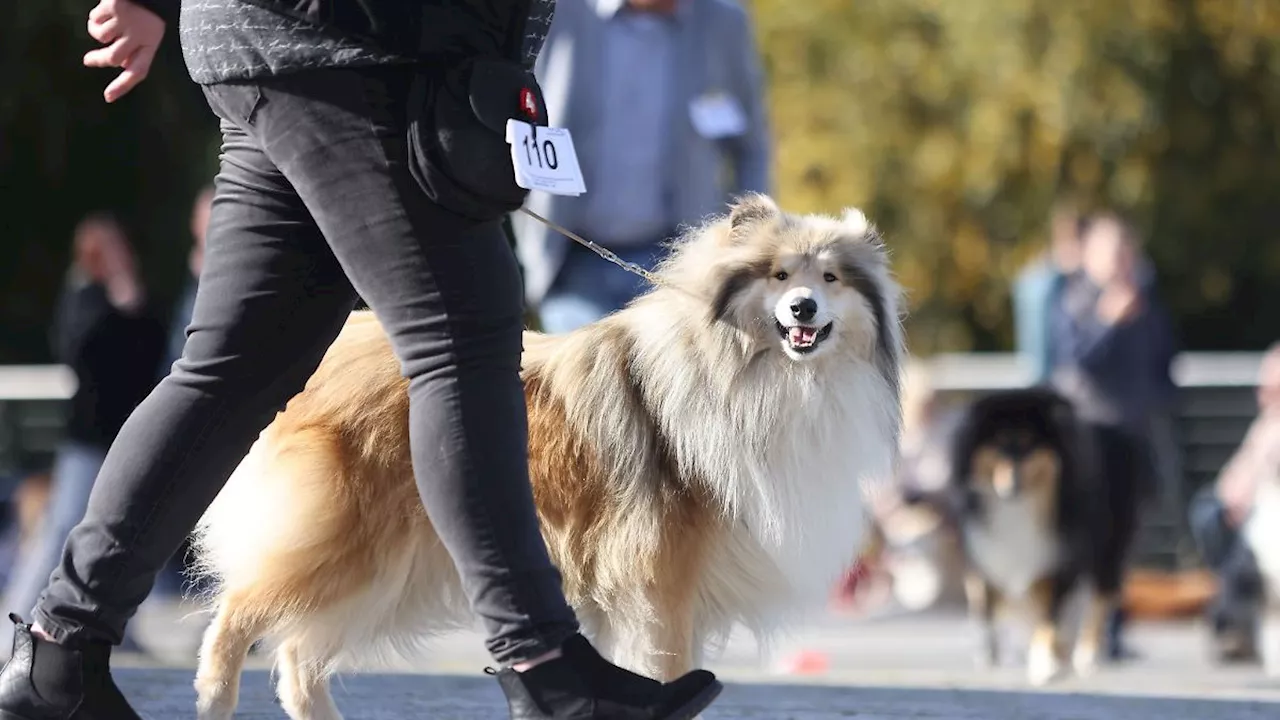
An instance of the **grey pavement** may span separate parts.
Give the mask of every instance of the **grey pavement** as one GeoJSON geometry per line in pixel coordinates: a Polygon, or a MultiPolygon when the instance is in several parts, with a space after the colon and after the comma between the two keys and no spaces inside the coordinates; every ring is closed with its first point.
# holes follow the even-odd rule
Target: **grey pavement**
{"type": "MultiPolygon", "coordinates": [[[[730,684],[718,702],[702,717],[710,719],[831,720],[851,717],[860,720],[918,719],[955,720],[1261,720],[1280,717],[1280,704],[1254,701],[1196,700],[1080,694],[1031,693],[937,688],[871,688],[816,685],[730,684]]],[[[503,700],[495,684],[486,678],[464,678],[434,675],[359,675],[346,678],[334,696],[348,720],[400,720],[410,718],[431,718],[441,720],[488,720],[505,718],[503,700]]],[[[165,669],[122,672],[120,682],[143,716],[151,720],[193,717],[194,696],[189,685],[190,671],[165,669]]],[[[235,717],[247,720],[279,720],[286,715],[274,705],[264,670],[246,674],[240,712],[235,717]]]]}
{"type": "MultiPolygon", "coordinates": [[[[707,664],[729,683],[725,692],[704,719],[832,720],[836,718],[970,720],[1230,720],[1280,718],[1280,681],[1268,680],[1257,667],[1219,668],[1206,659],[1201,629],[1191,624],[1137,624],[1129,637],[1143,658],[1125,666],[1105,667],[1088,680],[1069,679],[1042,691],[1030,691],[1016,665],[981,672],[973,667],[971,633],[958,616],[934,615],[890,617],[872,621],[833,617],[803,629],[778,644],[771,658],[762,657],[752,641],[738,637],[707,664]],[[803,651],[810,659],[810,672],[797,672],[792,662],[803,651]]],[[[335,684],[335,698],[349,720],[420,718],[471,720],[507,717],[497,684],[481,672],[487,663],[478,634],[462,633],[439,638],[428,658],[388,670],[343,674],[335,684]]],[[[153,720],[194,717],[189,637],[182,642],[172,620],[154,612],[139,621],[140,636],[161,658],[120,657],[120,681],[145,717],[153,720]]],[[[281,720],[286,717],[274,702],[265,658],[254,658],[244,678],[240,718],[281,720]]]]}

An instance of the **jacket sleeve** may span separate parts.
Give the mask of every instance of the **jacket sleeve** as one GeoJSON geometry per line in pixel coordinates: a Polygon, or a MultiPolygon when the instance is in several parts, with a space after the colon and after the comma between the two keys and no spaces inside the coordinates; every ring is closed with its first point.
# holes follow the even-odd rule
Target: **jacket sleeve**
{"type": "Polygon", "coordinates": [[[529,7],[529,13],[524,26],[523,51],[523,61],[528,68],[533,69],[539,57],[544,46],[556,13],[556,0],[531,0],[529,7]]]}
{"type": "Polygon", "coordinates": [[[1168,309],[1154,293],[1150,292],[1147,300],[1148,304],[1144,319],[1148,326],[1148,337],[1152,350],[1152,358],[1154,365],[1151,369],[1158,377],[1169,378],[1171,374],[1171,366],[1180,348],[1172,317],[1168,309]]]}
{"type": "Polygon", "coordinates": [[[754,192],[772,194],[772,144],[766,104],[765,78],[750,18],[744,10],[736,7],[735,46],[729,50],[734,54],[738,88],[736,93],[743,105],[743,111],[747,117],[747,130],[734,144],[735,194],[754,192]]]}
{"type": "Polygon", "coordinates": [[[1051,342],[1058,364],[1077,365],[1089,371],[1099,370],[1111,361],[1123,324],[1107,324],[1098,319],[1092,306],[1083,311],[1077,316],[1068,309],[1066,302],[1061,301],[1054,303],[1051,342]]]}

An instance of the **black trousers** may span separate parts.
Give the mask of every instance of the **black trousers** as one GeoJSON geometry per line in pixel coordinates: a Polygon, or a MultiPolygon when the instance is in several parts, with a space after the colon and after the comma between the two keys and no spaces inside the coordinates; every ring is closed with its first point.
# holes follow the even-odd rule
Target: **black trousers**
{"type": "MultiPolygon", "coordinates": [[[[1154,491],[1155,481],[1151,446],[1145,437],[1116,425],[1089,424],[1100,477],[1100,507],[1106,514],[1107,522],[1103,524],[1102,536],[1095,538],[1097,580],[1100,592],[1120,594],[1129,558],[1139,527],[1142,504],[1154,491]]],[[[1106,631],[1107,655],[1115,659],[1124,653],[1122,638],[1128,620],[1123,608],[1117,608],[1108,620],[1106,631]]]]}
{"type": "Polygon", "coordinates": [[[1095,539],[1100,571],[1098,581],[1103,592],[1120,592],[1123,581],[1123,575],[1139,524],[1141,506],[1152,480],[1153,465],[1150,460],[1150,448],[1144,438],[1126,429],[1111,425],[1090,425],[1099,473],[1100,508],[1105,511],[1107,522],[1102,524],[1102,536],[1095,539]]]}
{"type": "Polygon", "coordinates": [[[322,69],[254,82],[208,86],[205,94],[222,123],[223,143],[203,270],[182,359],[130,418],[108,454],[83,520],[70,536],[64,556],[35,613],[41,626],[60,640],[119,642],[126,623],[149,592],[157,573],[180,545],[261,430],[303,386],[353,307],[358,292],[385,325],[410,387],[411,451],[426,512],[460,570],[469,599],[489,631],[488,649],[499,663],[519,662],[557,647],[579,628],[537,527],[527,469],[527,417],[519,371],[523,306],[520,270],[499,222],[475,225],[429,203],[406,169],[405,128],[409,68],[322,69]]]}

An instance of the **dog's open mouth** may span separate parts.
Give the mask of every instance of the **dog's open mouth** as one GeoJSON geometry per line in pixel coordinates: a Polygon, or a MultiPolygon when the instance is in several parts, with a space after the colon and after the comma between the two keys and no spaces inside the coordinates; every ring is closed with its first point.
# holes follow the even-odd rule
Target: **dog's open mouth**
{"type": "Polygon", "coordinates": [[[804,353],[812,351],[824,340],[829,337],[834,323],[829,323],[820,328],[805,325],[785,326],[775,320],[777,330],[790,349],[798,353],[804,353]]]}

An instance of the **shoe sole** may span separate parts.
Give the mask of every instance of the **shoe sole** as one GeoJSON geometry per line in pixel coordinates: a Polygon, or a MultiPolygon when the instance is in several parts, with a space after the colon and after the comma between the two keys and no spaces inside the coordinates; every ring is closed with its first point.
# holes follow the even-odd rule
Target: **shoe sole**
{"type": "MultiPolygon", "coordinates": [[[[692,720],[700,713],[713,703],[723,690],[723,686],[717,679],[685,704],[670,714],[658,720],[692,720]]],[[[1,716],[0,720],[7,720],[1,716]]]]}

